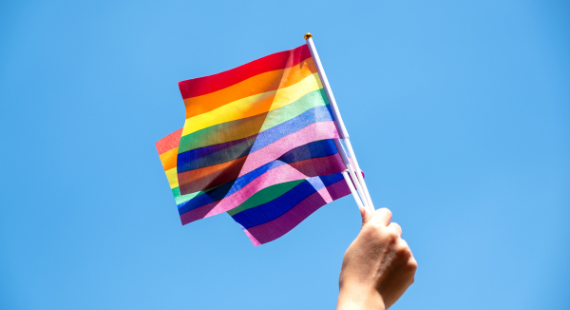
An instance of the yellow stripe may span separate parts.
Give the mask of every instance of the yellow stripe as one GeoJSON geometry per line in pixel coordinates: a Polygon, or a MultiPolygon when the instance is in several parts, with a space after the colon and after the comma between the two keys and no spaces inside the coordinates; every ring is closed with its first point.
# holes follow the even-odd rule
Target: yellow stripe
{"type": "Polygon", "coordinates": [[[182,134],[183,136],[211,126],[256,115],[270,111],[287,105],[297,100],[307,93],[323,88],[317,72],[308,76],[299,82],[291,86],[273,91],[267,92],[237,100],[206,113],[192,117],[186,120],[182,134]]]}
{"type": "Polygon", "coordinates": [[[176,167],[165,171],[168,181],[170,185],[171,189],[175,188],[179,186],[178,181],[177,169],[176,167]]]}

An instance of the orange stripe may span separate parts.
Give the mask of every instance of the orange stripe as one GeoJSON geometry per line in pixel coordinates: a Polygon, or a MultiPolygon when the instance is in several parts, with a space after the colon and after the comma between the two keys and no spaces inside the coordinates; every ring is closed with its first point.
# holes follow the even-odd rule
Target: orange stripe
{"type": "Polygon", "coordinates": [[[248,156],[243,156],[243,157],[224,163],[179,173],[178,178],[181,186],[189,186],[193,187],[193,191],[205,190],[211,187],[222,184],[237,178],[248,156]],[[221,173],[224,180],[221,183],[219,179],[220,178],[221,173]],[[209,186],[213,181],[217,181],[215,185],[209,186]]]}
{"type": "Polygon", "coordinates": [[[160,155],[160,159],[162,163],[164,170],[166,171],[177,167],[177,163],[178,147],[175,148],[168,151],[167,151],[160,155]]]}
{"type": "Polygon", "coordinates": [[[237,159],[231,161],[202,168],[192,170],[185,172],[179,173],[179,183],[184,184],[191,182],[219,171],[227,168],[238,163],[243,163],[248,156],[244,156],[237,159]]]}
{"type": "Polygon", "coordinates": [[[211,111],[226,104],[243,98],[262,93],[293,85],[297,83],[317,71],[312,58],[308,58],[297,65],[293,67],[280,70],[271,71],[260,74],[241,82],[215,92],[200,96],[184,99],[186,107],[186,118],[188,118],[211,111]]]}

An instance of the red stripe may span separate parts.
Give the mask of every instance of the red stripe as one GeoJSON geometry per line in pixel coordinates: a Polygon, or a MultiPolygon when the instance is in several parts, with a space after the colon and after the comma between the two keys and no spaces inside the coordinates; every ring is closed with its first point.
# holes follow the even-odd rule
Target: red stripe
{"type": "Polygon", "coordinates": [[[204,95],[230,86],[257,75],[265,72],[283,69],[297,65],[302,61],[311,57],[310,52],[306,44],[297,48],[272,54],[230,70],[208,76],[191,79],[179,82],[179,86],[183,99],[204,95]]]}
{"type": "Polygon", "coordinates": [[[179,146],[179,144],[183,128],[178,130],[170,134],[157,142],[156,141],[156,145],[159,155],[160,155],[179,146]]]}

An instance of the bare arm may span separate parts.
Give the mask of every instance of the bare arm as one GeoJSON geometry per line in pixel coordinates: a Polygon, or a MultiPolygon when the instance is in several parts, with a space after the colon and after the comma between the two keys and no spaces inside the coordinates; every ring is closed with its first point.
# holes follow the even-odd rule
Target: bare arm
{"type": "Polygon", "coordinates": [[[390,223],[392,215],[388,208],[377,209],[373,214],[362,211],[363,224],[361,231],[345,253],[341,270],[339,284],[340,289],[338,301],[337,310],[358,310],[363,309],[385,310],[394,304],[414,281],[414,275],[417,268],[417,263],[407,243],[401,238],[402,230],[398,224],[390,223]]]}

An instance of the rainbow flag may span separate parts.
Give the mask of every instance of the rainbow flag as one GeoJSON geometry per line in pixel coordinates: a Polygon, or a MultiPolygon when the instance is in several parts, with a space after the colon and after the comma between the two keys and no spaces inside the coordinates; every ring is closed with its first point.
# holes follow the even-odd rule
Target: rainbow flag
{"type": "Polygon", "coordinates": [[[346,168],[333,141],[339,137],[333,115],[307,44],[294,49],[273,54],[230,70],[209,76],[183,81],[179,85],[186,109],[186,120],[183,128],[157,142],[158,152],[176,201],[183,225],[210,216],[226,212],[240,224],[254,244],[258,245],[276,239],[292,229],[321,206],[350,193],[342,173],[346,168]]]}
{"type": "MultiPolygon", "coordinates": [[[[255,246],[277,239],[284,235],[321,207],[330,202],[350,194],[350,191],[341,173],[334,173],[286,182],[266,187],[252,195],[237,207],[226,212],[239,224],[255,246]]],[[[185,216],[186,210],[218,200],[226,191],[223,186],[204,192],[182,195],[179,189],[177,175],[177,156],[182,128],[157,142],[156,144],[161,161],[181,216],[182,223],[185,224],[200,217],[189,218],[185,216]]],[[[320,156],[335,152],[333,140],[322,140],[289,152],[280,159],[284,166],[287,162],[295,164],[294,156],[303,156],[306,151],[321,152],[320,156]]]]}
{"type": "Polygon", "coordinates": [[[181,135],[177,158],[177,171],[180,194],[201,196],[208,191],[206,196],[193,199],[194,203],[184,209],[183,223],[228,211],[240,205],[254,194],[267,187],[286,182],[317,176],[337,173],[346,169],[341,158],[331,144],[317,141],[340,138],[316,68],[306,44],[294,49],[270,55],[233,69],[213,75],[184,81],[179,84],[186,108],[186,120],[181,135]]]}

